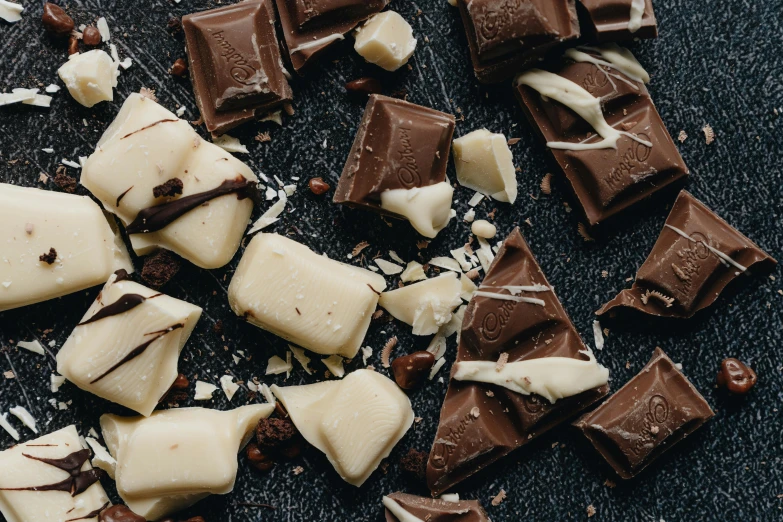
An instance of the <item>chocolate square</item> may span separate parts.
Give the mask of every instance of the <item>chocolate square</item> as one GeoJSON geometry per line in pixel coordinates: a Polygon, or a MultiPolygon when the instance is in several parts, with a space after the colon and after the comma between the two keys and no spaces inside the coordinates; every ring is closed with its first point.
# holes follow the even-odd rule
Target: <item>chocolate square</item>
{"type": "Polygon", "coordinates": [[[574,0],[458,0],[458,5],[465,27],[475,74],[481,83],[496,83],[511,77],[524,66],[537,60],[551,48],[567,40],[578,38],[580,33],[574,0]]]}
{"type": "Polygon", "coordinates": [[[334,202],[367,208],[380,212],[380,194],[388,190],[419,188],[443,182],[445,178],[455,121],[452,115],[397,99],[379,95],[371,95],[349,156],[335,192],[334,202]]]}
{"type": "Polygon", "coordinates": [[[237,125],[253,119],[256,114],[270,110],[293,98],[285,75],[274,30],[274,11],[270,0],[251,0],[222,8],[191,14],[183,17],[183,28],[185,33],[191,76],[197,103],[208,130],[216,134],[222,133],[237,125]]]}
{"type": "Polygon", "coordinates": [[[621,478],[631,479],[672,446],[695,431],[715,414],[702,396],[661,349],[657,348],[654,352],[652,360],[630,381],[594,411],[585,415],[573,424],[579,428],[621,478]]]}
{"type": "Polygon", "coordinates": [[[658,34],[657,23],[653,9],[652,0],[644,0],[644,8],[638,30],[631,31],[631,10],[634,0],[579,0],[578,10],[582,16],[583,33],[591,39],[599,42],[618,41],[655,38],[658,34]]]}

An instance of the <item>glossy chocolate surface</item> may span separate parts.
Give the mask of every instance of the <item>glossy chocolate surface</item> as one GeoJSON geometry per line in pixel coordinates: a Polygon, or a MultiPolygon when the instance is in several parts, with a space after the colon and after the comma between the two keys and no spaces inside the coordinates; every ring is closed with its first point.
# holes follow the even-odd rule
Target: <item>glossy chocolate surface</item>
{"type": "Polygon", "coordinates": [[[582,31],[585,37],[600,42],[656,38],[658,34],[657,23],[653,8],[652,0],[646,0],[640,26],[637,30],[632,32],[628,27],[631,20],[631,7],[634,0],[578,0],[578,10],[581,16],[582,26],[582,31]]]}
{"type": "MultiPolygon", "coordinates": [[[[429,522],[491,522],[478,501],[461,500],[456,502],[451,502],[443,500],[417,496],[398,492],[386,495],[399,504],[403,509],[419,519],[429,522]]],[[[385,514],[385,522],[402,522],[386,509],[385,514]]]]}

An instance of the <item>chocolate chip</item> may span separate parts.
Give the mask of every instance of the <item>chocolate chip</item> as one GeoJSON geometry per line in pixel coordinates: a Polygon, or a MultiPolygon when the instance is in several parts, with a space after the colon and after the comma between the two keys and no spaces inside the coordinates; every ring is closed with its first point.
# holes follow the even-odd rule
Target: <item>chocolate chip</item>
{"type": "Polygon", "coordinates": [[[127,506],[121,505],[114,505],[102,511],[99,516],[99,522],[146,522],[146,519],[132,512],[127,506]]]}
{"type": "Polygon", "coordinates": [[[71,36],[69,39],[68,50],[68,56],[79,53],[79,41],[75,36],[71,36]]]}
{"type": "Polygon", "coordinates": [[[312,192],[317,195],[321,195],[325,193],[331,189],[330,185],[324,181],[321,177],[318,177],[309,179],[309,187],[312,192]]]}
{"type": "Polygon", "coordinates": [[[170,73],[175,76],[180,77],[184,76],[188,71],[188,65],[186,61],[182,58],[178,58],[171,66],[170,73]]]}
{"type": "Polygon", "coordinates": [[[87,26],[83,31],[82,41],[85,45],[90,46],[96,46],[100,44],[102,40],[100,32],[95,26],[87,26]]]}
{"type": "Polygon", "coordinates": [[[348,93],[365,97],[371,94],[380,94],[382,91],[382,85],[380,81],[374,78],[368,77],[363,77],[346,83],[345,88],[348,93]]]}
{"type": "Polygon", "coordinates": [[[424,382],[428,375],[430,370],[434,364],[435,358],[433,354],[427,351],[419,351],[412,354],[394,359],[391,365],[395,380],[400,387],[407,390],[416,388],[424,382]]]}
{"type": "Polygon", "coordinates": [[[757,381],[757,377],[756,373],[742,362],[735,358],[728,358],[723,360],[717,378],[718,385],[733,394],[742,395],[747,394],[755,385],[757,381]]]}
{"type": "Polygon", "coordinates": [[[66,174],[65,167],[61,166],[57,168],[55,177],[53,179],[54,183],[62,190],[66,192],[71,194],[75,192],[78,185],[78,183],[76,179],[66,174]]]}
{"type": "Polygon", "coordinates": [[[59,6],[48,2],[44,4],[43,11],[42,22],[46,31],[58,36],[64,36],[69,34],[75,29],[75,24],[72,18],[59,6]]]}
{"type": "Polygon", "coordinates": [[[260,450],[259,446],[256,443],[252,442],[247,445],[246,452],[247,457],[251,464],[257,469],[265,472],[270,470],[274,467],[275,463],[270,457],[260,450]]]}
{"type": "Polygon", "coordinates": [[[168,180],[164,183],[153,188],[153,195],[155,198],[164,197],[171,197],[182,194],[183,190],[183,182],[178,178],[173,178],[168,180]]]}
{"type": "Polygon", "coordinates": [[[180,268],[181,262],[179,258],[171,252],[167,250],[162,249],[145,258],[141,276],[143,281],[153,288],[158,288],[163,286],[174,277],[180,268]]]}
{"type": "Polygon", "coordinates": [[[50,265],[54,263],[57,257],[57,253],[54,248],[50,248],[48,252],[43,254],[39,256],[39,260],[46,263],[50,265]]]}
{"type": "Polygon", "coordinates": [[[405,456],[401,457],[400,462],[400,466],[402,471],[412,477],[422,482],[426,479],[426,467],[428,458],[428,454],[411,448],[405,456]]]}

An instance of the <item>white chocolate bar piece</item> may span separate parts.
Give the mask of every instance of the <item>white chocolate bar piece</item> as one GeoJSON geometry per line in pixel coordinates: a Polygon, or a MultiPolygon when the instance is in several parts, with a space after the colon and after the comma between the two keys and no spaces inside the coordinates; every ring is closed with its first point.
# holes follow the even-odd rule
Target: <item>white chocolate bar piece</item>
{"type": "Polygon", "coordinates": [[[417,41],[413,36],[412,27],[402,16],[393,11],[386,11],[375,15],[356,31],[355,38],[355,51],[369,62],[375,64],[388,71],[395,71],[408,62],[415,50],[417,41]]]}
{"type": "MultiPolygon", "coordinates": [[[[45,490],[33,491],[32,488],[62,483],[60,489],[65,489],[71,485],[68,481],[74,474],[89,473],[91,469],[88,450],[82,455],[85,459],[81,467],[70,472],[37,459],[62,459],[83,450],[76,427],[72,425],[65,428],[0,452],[0,512],[7,522],[62,522],[70,519],[91,522],[95,522],[99,519],[97,513],[91,517],[87,516],[109,505],[109,500],[100,482],[96,481],[82,492],[74,496],[63,490],[45,490]],[[13,491],[4,488],[31,488],[27,490],[13,491]]],[[[78,466],[78,460],[74,460],[74,466],[78,466]]]]}
{"type": "Polygon", "coordinates": [[[117,86],[117,66],[109,55],[104,50],[92,50],[87,52],[73,54],[58,70],[58,74],[65,84],[72,97],[79,103],[89,108],[100,102],[113,100],[113,88],[117,86]]]}
{"type": "Polygon", "coordinates": [[[272,386],[272,391],[285,407],[297,428],[307,441],[325,454],[342,478],[354,486],[361,486],[409,429],[412,424],[414,415],[409,399],[393,381],[374,371],[365,369],[355,371],[339,381],[329,381],[308,385],[284,387],[272,386]]]}
{"type": "Polygon", "coordinates": [[[479,129],[453,141],[453,153],[458,180],[461,185],[472,189],[502,202],[514,203],[517,196],[517,184],[512,154],[508,146],[507,140],[503,134],[494,134],[485,129],[479,129]]]}
{"type": "Polygon", "coordinates": [[[149,417],[124,417],[108,414],[101,416],[100,423],[103,437],[111,454],[117,461],[115,475],[118,494],[132,511],[149,520],[157,520],[192,505],[211,494],[226,494],[233,490],[238,467],[236,455],[248,442],[259,419],[268,417],[275,408],[269,404],[243,406],[227,412],[201,408],[183,408],[156,412],[149,417]]]}
{"type": "Polygon", "coordinates": [[[57,371],[80,388],[91,393],[149,416],[178,376],[177,364],[180,353],[202,313],[201,307],[164,295],[127,279],[117,281],[117,275],[112,275],[95,301],[75,328],[57,355],[57,371]]]}
{"type": "Polygon", "coordinates": [[[380,294],[387,287],[383,277],[370,271],[338,262],[317,254],[304,245],[279,235],[262,233],[255,236],[247,247],[229,286],[228,295],[230,306],[237,315],[245,317],[249,322],[304,348],[325,355],[337,354],[351,359],[358,352],[368,328],[380,294]]]}
{"type": "MultiPolygon", "coordinates": [[[[202,139],[188,123],[153,101],[138,94],[128,96],[118,115],[97,144],[96,151],[86,160],[80,182],[127,226],[134,221],[142,210],[168,203],[181,202],[186,197],[207,193],[229,180],[258,181],[249,167],[219,147],[202,139]],[[154,198],[153,189],[174,178],[180,179],[184,187],[180,196],[154,198]]],[[[156,231],[130,234],[131,244],[137,254],[144,255],[160,247],[173,251],[198,266],[209,269],[221,267],[230,261],[238,248],[253,208],[251,199],[239,199],[238,193],[228,193],[209,200],[185,213],[156,231]]]]}
{"type": "Polygon", "coordinates": [[[0,311],[7,310],[55,298],[103,283],[115,271],[121,268],[131,272],[133,268],[127,251],[120,237],[112,228],[113,218],[105,216],[99,206],[87,197],[22,187],[0,183],[0,311]],[[52,247],[56,250],[56,258],[52,264],[39,260],[40,255],[49,253],[52,247]]]}
{"type": "Polygon", "coordinates": [[[462,302],[460,296],[463,291],[462,285],[455,272],[448,272],[436,277],[384,293],[380,296],[379,304],[397,319],[413,327],[412,334],[417,335],[430,335],[436,333],[441,326],[449,322],[453,312],[462,302]]]}
{"type": "Polygon", "coordinates": [[[381,208],[404,217],[408,219],[413,227],[422,235],[429,238],[434,238],[441,230],[447,226],[452,216],[451,208],[453,195],[453,187],[447,182],[443,182],[419,188],[387,190],[381,193],[381,208]]]}

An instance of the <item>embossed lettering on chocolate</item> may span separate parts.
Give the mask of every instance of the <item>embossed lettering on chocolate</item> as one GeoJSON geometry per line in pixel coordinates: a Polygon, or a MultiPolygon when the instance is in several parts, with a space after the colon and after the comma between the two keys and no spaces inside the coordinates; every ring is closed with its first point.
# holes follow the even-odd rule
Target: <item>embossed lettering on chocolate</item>
{"type": "Polygon", "coordinates": [[[522,68],[541,58],[550,49],[565,42],[579,37],[580,32],[574,0],[456,0],[464,23],[475,75],[481,83],[496,83],[510,78],[522,68]]]}
{"type": "MultiPolygon", "coordinates": [[[[606,395],[610,388],[606,385],[552,402],[535,394],[523,395],[497,385],[451,379],[441,412],[439,425],[427,465],[427,483],[433,494],[439,494],[583,410],[606,395]]],[[[545,304],[474,296],[465,312],[458,349],[457,361],[498,361],[503,353],[508,355],[508,363],[547,357],[562,357],[587,360],[586,348],[564,309],[552,290],[534,294],[545,304]]],[[[531,288],[540,285],[552,288],[517,227],[504,242],[482,285],[498,288],[505,286],[531,288]]]]}
{"type": "Polygon", "coordinates": [[[587,414],[573,424],[579,428],[622,479],[631,479],[672,446],[695,431],[714,415],[709,405],[698,391],[678,369],[675,364],[660,348],[656,348],[650,362],[631,380],[594,411],[587,414]]]}

